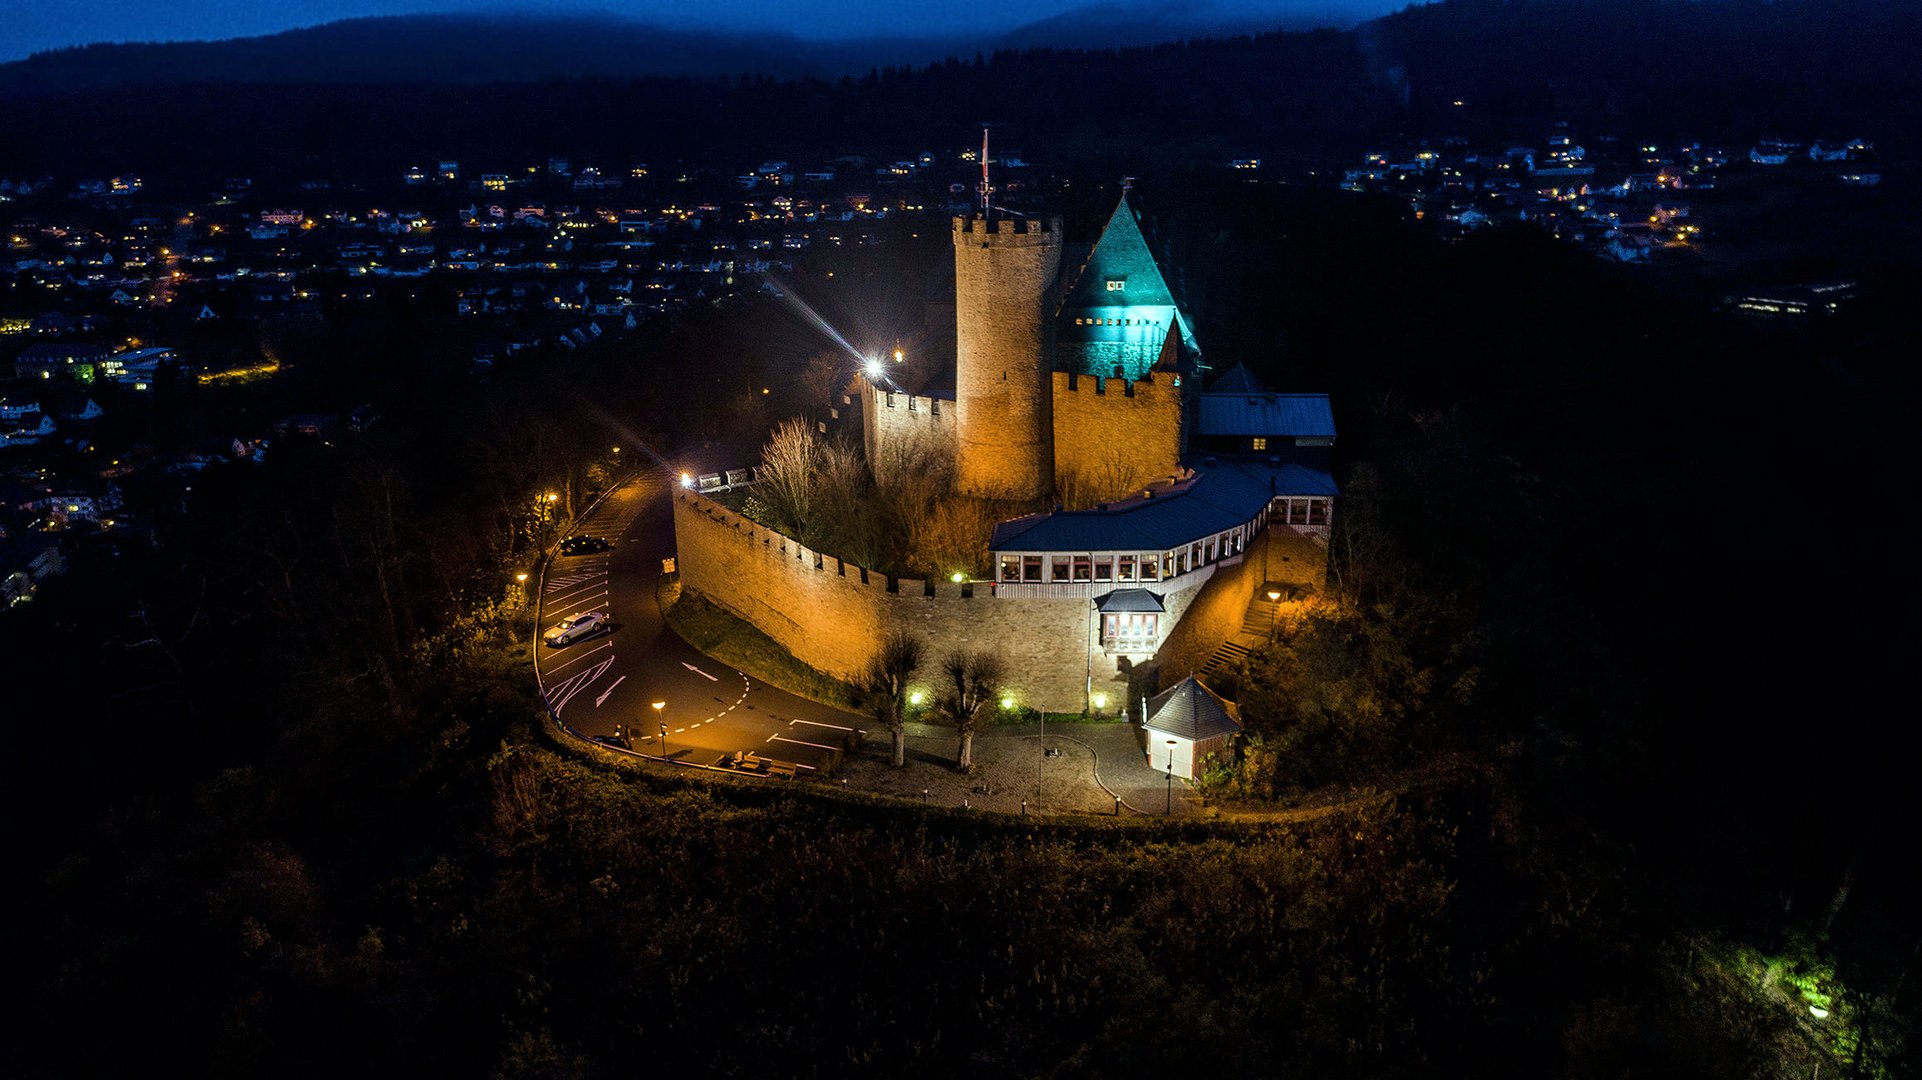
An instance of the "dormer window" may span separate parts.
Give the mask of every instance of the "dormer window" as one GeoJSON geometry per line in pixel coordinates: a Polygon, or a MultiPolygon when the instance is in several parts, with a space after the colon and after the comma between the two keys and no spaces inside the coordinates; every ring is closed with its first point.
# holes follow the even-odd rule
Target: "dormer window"
{"type": "Polygon", "coordinates": [[[1108,278],[1105,283],[1107,292],[1122,292],[1125,288],[1125,278],[1108,278]]]}

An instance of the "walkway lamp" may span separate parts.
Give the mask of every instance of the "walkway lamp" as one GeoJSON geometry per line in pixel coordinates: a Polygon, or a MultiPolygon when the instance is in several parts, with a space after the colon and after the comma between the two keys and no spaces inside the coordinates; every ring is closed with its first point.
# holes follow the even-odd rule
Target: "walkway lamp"
{"type": "Polygon", "coordinates": [[[1276,633],[1278,622],[1278,603],[1282,593],[1278,589],[1270,588],[1266,594],[1271,603],[1271,638],[1276,633]]]}
{"type": "Polygon", "coordinates": [[[1172,811],[1172,762],[1175,749],[1177,745],[1175,740],[1171,739],[1166,742],[1168,747],[1167,772],[1167,804],[1164,812],[1171,815],[1172,811]]]}
{"type": "Polygon", "coordinates": [[[667,726],[664,721],[664,710],[666,703],[663,699],[651,702],[651,707],[654,711],[657,719],[661,743],[661,755],[664,760],[668,757],[667,736],[667,726]]]}

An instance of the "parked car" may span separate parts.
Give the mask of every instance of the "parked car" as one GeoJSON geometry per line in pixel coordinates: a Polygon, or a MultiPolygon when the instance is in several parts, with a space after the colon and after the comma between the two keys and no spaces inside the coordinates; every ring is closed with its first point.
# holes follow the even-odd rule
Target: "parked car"
{"type": "Polygon", "coordinates": [[[561,647],[607,629],[611,615],[603,611],[588,611],[569,616],[543,634],[543,639],[550,647],[561,647]]]}
{"type": "Polygon", "coordinates": [[[612,544],[604,538],[596,536],[575,536],[563,541],[559,549],[563,556],[570,556],[603,552],[609,550],[612,544]]]}

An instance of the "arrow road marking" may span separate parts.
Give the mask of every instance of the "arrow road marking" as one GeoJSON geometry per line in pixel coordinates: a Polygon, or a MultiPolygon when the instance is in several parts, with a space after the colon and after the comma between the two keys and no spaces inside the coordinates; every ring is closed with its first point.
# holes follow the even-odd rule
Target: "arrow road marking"
{"type": "Polygon", "coordinates": [[[683,667],[711,681],[718,681],[717,677],[711,675],[689,663],[682,662],[683,667]]]}
{"type": "Polygon", "coordinates": [[[603,692],[595,699],[596,708],[600,707],[617,686],[627,677],[623,675],[618,678],[603,692]]]}

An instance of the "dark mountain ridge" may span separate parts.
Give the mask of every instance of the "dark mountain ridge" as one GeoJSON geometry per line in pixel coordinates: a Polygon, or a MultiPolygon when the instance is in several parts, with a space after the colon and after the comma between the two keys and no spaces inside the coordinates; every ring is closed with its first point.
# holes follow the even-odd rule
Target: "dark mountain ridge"
{"type": "Polygon", "coordinates": [[[714,76],[747,73],[784,78],[857,74],[879,66],[927,64],[949,56],[1004,49],[1061,46],[1117,48],[1216,36],[1353,24],[1337,10],[1306,9],[1269,19],[1225,22],[1202,9],[1150,0],[1146,3],[1098,3],[996,34],[815,40],[777,32],[723,32],[678,28],[606,14],[533,15],[516,13],[363,17],[268,35],[211,41],[103,43],[49,51],[0,66],[0,93],[56,93],[125,85],[162,85],[196,82],[297,83],[457,83],[523,82],[576,77],[714,76]]]}
{"type": "Polygon", "coordinates": [[[931,64],[869,67],[862,76],[823,75],[848,64],[855,45],[819,45],[781,37],[653,36],[652,28],[515,20],[366,20],[248,42],[82,48],[0,67],[0,98],[12,94],[9,139],[0,142],[0,172],[181,167],[312,173],[319,162],[345,171],[433,153],[461,155],[555,151],[642,155],[657,160],[945,146],[985,116],[1008,122],[1015,143],[1054,159],[1204,160],[1293,154],[1329,162],[1403,134],[1526,137],[1555,119],[1640,137],[1738,142],[1773,135],[1875,139],[1886,161],[1913,157],[1922,113],[1922,10],[1872,0],[1453,0],[1403,11],[1349,30],[1283,31],[1128,48],[970,50],[931,64]],[[641,41],[679,71],[637,74],[641,41]]]}

